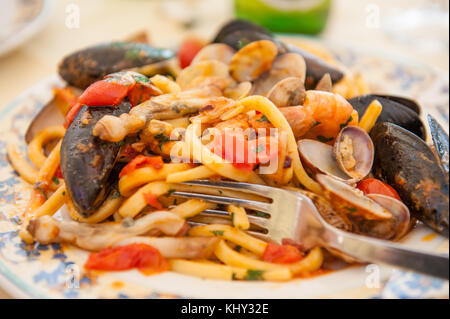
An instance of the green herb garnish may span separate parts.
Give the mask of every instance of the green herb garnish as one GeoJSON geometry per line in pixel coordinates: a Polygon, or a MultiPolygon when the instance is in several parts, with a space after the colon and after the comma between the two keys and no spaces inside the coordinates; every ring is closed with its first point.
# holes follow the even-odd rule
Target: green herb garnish
{"type": "Polygon", "coordinates": [[[333,140],[334,138],[332,137],[328,138],[321,135],[317,136],[317,139],[321,142],[326,143],[333,140]]]}
{"type": "Polygon", "coordinates": [[[224,231],[222,230],[214,230],[210,231],[213,235],[218,236],[222,236],[224,235],[224,231]]]}
{"type": "Polygon", "coordinates": [[[34,188],[40,192],[43,197],[47,200],[48,198],[44,191],[43,190],[39,185],[34,185],[34,188]]]}
{"type": "Polygon", "coordinates": [[[162,133],[156,135],[155,135],[154,134],[154,138],[159,142],[159,147],[161,151],[162,149],[162,145],[167,142],[171,139],[162,133]]]}
{"type": "Polygon", "coordinates": [[[149,83],[150,81],[146,76],[142,75],[133,75],[133,77],[136,81],[138,83],[149,83]]]}
{"type": "Polygon", "coordinates": [[[345,123],[340,125],[340,129],[342,129],[348,125],[353,119],[352,115],[351,114],[345,123]]]}
{"type": "Polygon", "coordinates": [[[246,280],[264,280],[262,277],[264,271],[260,270],[256,270],[248,269],[246,274],[244,278],[246,280]]]}
{"type": "Polygon", "coordinates": [[[323,124],[319,121],[316,121],[311,128],[313,128],[321,124],[323,124]]]}
{"type": "Polygon", "coordinates": [[[59,180],[55,175],[52,179],[53,182],[57,185],[61,184],[60,183],[59,180]]]}
{"type": "Polygon", "coordinates": [[[255,121],[260,122],[269,122],[268,118],[264,115],[262,116],[258,119],[255,121]]]}
{"type": "Polygon", "coordinates": [[[265,149],[264,145],[260,144],[256,147],[255,152],[258,153],[264,151],[265,149]]]}
{"type": "Polygon", "coordinates": [[[344,209],[348,210],[349,212],[354,213],[358,211],[358,209],[354,207],[349,207],[345,206],[344,209]]]}

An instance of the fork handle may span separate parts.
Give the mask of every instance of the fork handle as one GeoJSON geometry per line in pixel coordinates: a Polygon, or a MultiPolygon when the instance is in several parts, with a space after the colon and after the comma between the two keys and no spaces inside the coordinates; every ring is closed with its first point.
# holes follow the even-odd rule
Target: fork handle
{"type": "Polygon", "coordinates": [[[349,233],[335,229],[330,229],[329,227],[322,238],[325,245],[338,250],[350,256],[365,262],[382,263],[404,268],[414,271],[448,280],[449,278],[449,256],[440,254],[428,253],[422,251],[406,248],[405,247],[388,241],[370,238],[363,236],[349,233]]]}

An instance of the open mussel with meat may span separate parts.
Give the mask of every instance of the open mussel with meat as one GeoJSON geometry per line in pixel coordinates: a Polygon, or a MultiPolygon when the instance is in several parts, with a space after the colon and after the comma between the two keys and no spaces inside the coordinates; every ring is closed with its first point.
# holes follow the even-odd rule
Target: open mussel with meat
{"type": "Polygon", "coordinates": [[[96,82],[87,88],[77,99],[67,115],[65,125],[67,129],[61,144],[61,169],[69,195],[78,211],[85,216],[90,216],[103,202],[111,189],[110,185],[116,181],[118,172],[117,158],[122,145],[122,141],[111,142],[102,140],[93,134],[93,129],[99,120],[107,116],[119,116],[129,112],[131,107],[152,96],[163,93],[152,84],[148,78],[140,74],[132,72],[121,72],[106,76],[103,80],[96,82]]]}

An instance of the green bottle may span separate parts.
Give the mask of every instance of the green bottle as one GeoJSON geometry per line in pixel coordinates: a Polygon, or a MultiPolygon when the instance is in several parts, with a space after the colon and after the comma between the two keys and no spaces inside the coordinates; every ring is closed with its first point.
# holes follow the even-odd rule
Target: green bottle
{"type": "Polygon", "coordinates": [[[235,7],[236,17],[252,21],[265,27],[274,32],[313,34],[317,34],[321,32],[325,26],[328,16],[331,4],[331,0],[235,0],[235,7]]]}

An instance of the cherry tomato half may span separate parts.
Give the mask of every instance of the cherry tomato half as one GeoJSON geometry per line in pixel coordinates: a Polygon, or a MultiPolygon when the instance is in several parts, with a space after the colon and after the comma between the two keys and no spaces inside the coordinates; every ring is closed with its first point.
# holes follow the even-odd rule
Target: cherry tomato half
{"type": "Polygon", "coordinates": [[[364,180],[363,180],[358,183],[357,188],[364,192],[364,194],[379,194],[389,196],[399,200],[401,200],[401,199],[396,190],[389,185],[377,179],[373,178],[368,178],[364,180]]]}

